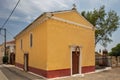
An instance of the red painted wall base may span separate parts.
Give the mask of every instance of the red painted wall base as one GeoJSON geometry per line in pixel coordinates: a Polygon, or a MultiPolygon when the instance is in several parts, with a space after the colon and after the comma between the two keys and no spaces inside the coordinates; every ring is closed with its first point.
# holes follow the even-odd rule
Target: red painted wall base
{"type": "Polygon", "coordinates": [[[24,64],[16,63],[15,62],[15,66],[16,66],[23,69],[24,68],[23,65],[24,64]]]}
{"type": "Polygon", "coordinates": [[[85,66],[83,67],[82,68],[82,73],[86,73],[90,72],[95,71],[95,66],[85,66]]]}
{"type": "MultiPolygon", "coordinates": [[[[70,76],[71,71],[70,68],[66,69],[54,70],[47,70],[49,71],[45,70],[39,69],[32,67],[29,66],[29,71],[33,72],[34,73],[38,74],[44,77],[49,78],[61,77],[66,76],[70,76]]],[[[93,66],[84,66],[86,67],[82,67],[82,73],[85,73],[95,71],[95,67],[93,66]]],[[[16,63],[16,67],[17,66],[21,68],[23,68],[23,64],[16,63]]]]}

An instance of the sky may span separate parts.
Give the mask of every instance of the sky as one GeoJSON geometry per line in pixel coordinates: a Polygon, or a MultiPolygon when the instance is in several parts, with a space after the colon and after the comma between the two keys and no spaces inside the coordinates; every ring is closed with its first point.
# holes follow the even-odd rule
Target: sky
{"type": "MultiPolygon", "coordinates": [[[[72,9],[74,3],[75,5],[76,3],[76,7],[78,11],[78,12],[85,11],[91,11],[95,9],[99,9],[101,7],[99,6],[105,5],[105,9],[107,13],[110,10],[114,10],[120,17],[120,0],[20,0],[20,1],[17,7],[11,17],[7,23],[4,28],[8,29],[7,30],[7,41],[13,40],[14,36],[18,34],[21,31],[28,25],[44,12],[58,11],[63,10],[68,10],[72,9]]],[[[0,0],[0,27],[1,27],[10,14],[12,10],[15,6],[18,0],[0,0]]],[[[114,48],[119,42],[120,44],[120,28],[115,32],[114,32],[111,38],[112,38],[113,42],[109,43],[107,49],[109,52],[113,46],[114,48]]],[[[0,34],[0,44],[3,43],[4,40],[3,35],[4,35],[2,30],[0,34]]],[[[98,51],[100,49],[104,49],[103,47],[98,44],[96,47],[96,51],[98,51]]]]}

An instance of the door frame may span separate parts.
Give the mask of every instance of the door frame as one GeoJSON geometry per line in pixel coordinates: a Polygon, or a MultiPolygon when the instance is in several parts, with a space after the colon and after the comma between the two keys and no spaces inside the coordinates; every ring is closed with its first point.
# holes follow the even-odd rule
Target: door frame
{"type": "Polygon", "coordinates": [[[71,45],[70,48],[70,60],[71,68],[70,66],[71,76],[74,75],[80,75],[82,72],[82,52],[81,48],[83,48],[81,46],[73,45],[71,45]],[[80,53],[79,58],[79,62],[78,66],[79,64],[79,70],[78,68],[79,72],[78,74],[73,74],[72,69],[72,59],[73,61],[72,56],[72,52],[75,51],[76,47],[79,47],[80,50],[79,55],[80,53]]]}
{"type": "Polygon", "coordinates": [[[28,53],[24,53],[24,71],[28,71],[29,61],[29,54],[28,53]]]}

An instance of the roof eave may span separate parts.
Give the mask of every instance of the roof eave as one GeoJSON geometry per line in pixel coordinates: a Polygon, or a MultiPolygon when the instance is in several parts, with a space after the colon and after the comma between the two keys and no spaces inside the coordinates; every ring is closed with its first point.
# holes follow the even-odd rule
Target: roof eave
{"type": "Polygon", "coordinates": [[[19,33],[13,38],[15,39],[23,32],[28,28],[31,26],[29,25],[31,25],[40,18],[46,14],[46,12],[45,12],[38,17],[31,23],[19,33]]]}

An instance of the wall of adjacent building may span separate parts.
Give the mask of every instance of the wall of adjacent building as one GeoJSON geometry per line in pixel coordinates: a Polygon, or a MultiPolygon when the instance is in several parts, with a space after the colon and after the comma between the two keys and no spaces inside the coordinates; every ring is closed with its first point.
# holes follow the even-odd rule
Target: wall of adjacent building
{"type": "Polygon", "coordinates": [[[4,46],[0,45],[0,64],[2,64],[2,60],[3,54],[3,47],[4,46]]]}

